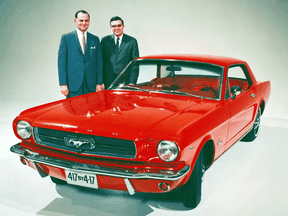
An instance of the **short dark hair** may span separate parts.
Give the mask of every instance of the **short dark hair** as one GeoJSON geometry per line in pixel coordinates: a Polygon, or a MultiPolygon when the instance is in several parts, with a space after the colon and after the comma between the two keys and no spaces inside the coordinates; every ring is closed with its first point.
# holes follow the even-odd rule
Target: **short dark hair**
{"type": "Polygon", "coordinates": [[[78,14],[81,13],[88,14],[89,20],[90,18],[90,16],[88,12],[84,10],[80,10],[75,13],[75,18],[78,18],[78,14]]]}
{"type": "Polygon", "coordinates": [[[124,25],[124,21],[118,16],[115,16],[110,19],[110,24],[111,26],[111,22],[114,21],[120,20],[122,23],[122,25],[124,25]]]}

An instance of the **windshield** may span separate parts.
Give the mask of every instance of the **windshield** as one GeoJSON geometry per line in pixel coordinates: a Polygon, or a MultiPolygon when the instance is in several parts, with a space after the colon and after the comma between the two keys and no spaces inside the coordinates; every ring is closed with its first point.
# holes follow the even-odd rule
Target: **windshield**
{"type": "Polygon", "coordinates": [[[221,95],[223,71],[223,67],[219,66],[202,63],[174,61],[143,60],[139,60],[131,63],[114,82],[109,89],[123,89],[135,91],[145,91],[192,96],[217,100],[219,100],[221,95]]]}

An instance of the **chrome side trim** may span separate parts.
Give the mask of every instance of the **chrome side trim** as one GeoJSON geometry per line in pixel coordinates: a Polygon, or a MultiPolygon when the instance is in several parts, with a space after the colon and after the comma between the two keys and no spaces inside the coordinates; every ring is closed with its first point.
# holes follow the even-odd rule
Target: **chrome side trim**
{"type": "MultiPolygon", "coordinates": [[[[10,151],[17,154],[22,156],[29,160],[35,164],[39,163],[59,168],[72,170],[82,172],[84,172],[107,176],[117,177],[127,179],[146,179],[169,180],[177,180],[181,178],[187,174],[190,170],[190,166],[187,165],[175,174],[150,173],[136,173],[135,171],[123,170],[101,167],[93,165],[76,163],[52,158],[35,154],[29,154],[24,150],[22,150],[18,143],[10,148],[10,151]]],[[[127,186],[129,186],[130,181],[127,186]]]]}
{"type": "Polygon", "coordinates": [[[132,185],[129,180],[130,179],[125,178],[124,180],[128,191],[130,195],[136,194],[135,193],[135,191],[132,185]]]}

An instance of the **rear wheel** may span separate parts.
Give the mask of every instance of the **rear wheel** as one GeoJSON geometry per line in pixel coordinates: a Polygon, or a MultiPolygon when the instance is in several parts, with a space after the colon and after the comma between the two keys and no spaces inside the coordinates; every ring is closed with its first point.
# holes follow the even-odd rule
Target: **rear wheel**
{"type": "Polygon", "coordinates": [[[261,115],[261,110],[260,107],[256,117],[255,122],[254,121],[253,127],[250,132],[243,137],[242,141],[253,141],[258,136],[259,132],[260,123],[261,115]]]}
{"type": "Polygon", "coordinates": [[[182,185],[181,197],[182,195],[182,201],[185,207],[191,208],[195,208],[200,203],[201,199],[201,198],[202,178],[204,174],[205,170],[204,161],[204,153],[205,152],[201,151],[198,157],[195,165],[189,180],[188,181],[183,187],[182,185]]]}
{"type": "Polygon", "coordinates": [[[50,176],[51,179],[53,183],[60,185],[64,185],[68,183],[67,182],[63,180],[50,176]]]}

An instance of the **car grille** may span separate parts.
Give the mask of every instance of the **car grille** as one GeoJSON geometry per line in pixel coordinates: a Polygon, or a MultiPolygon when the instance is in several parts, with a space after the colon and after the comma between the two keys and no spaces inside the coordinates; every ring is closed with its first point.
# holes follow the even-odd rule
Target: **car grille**
{"type": "Polygon", "coordinates": [[[33,127],[33,135],[36,143],[50,147],[84,154],[105,156],[121,158],[125,158],[132,159],[136,157],[136,150],[135,143],[132,141],[120,139],[110,138],[90,135],[54,130],[43,128],[33,127]],[[67,139],[70,140],[71,138],[75,140],[87,140],[92,141],[95,147],[92,149],[83,148],[82,146],[77,146],[73,144],[71,145],[67,145],[67,139]]]}

